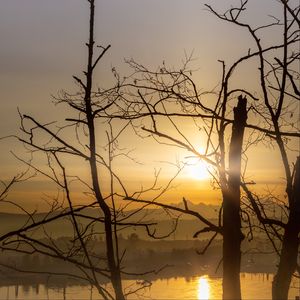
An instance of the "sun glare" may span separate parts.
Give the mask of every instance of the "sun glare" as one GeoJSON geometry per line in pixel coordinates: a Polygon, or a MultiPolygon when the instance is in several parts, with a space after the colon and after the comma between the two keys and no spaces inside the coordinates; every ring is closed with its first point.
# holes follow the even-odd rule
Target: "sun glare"
{"type": "Polygon", "coordinates": [[[210,176],[210,174],[208,170],[208,166],[205,162],[197,160],[198,161],[192,162],[187,164],[186,168],[187,176],[188,176],[194,179],[203,180],[208,179],[210,176]]]}
{"type": "Polygon", "coordinates": [[[201,276],[198,280],[198,300],[205,300],[209,299],[210,295],[210,286],[208,281],[208,277],[206,276],[201,276]]]}

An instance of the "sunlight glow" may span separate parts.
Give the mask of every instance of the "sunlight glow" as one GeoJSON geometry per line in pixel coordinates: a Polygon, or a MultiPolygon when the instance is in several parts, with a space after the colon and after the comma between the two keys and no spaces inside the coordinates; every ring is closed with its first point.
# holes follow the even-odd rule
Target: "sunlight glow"
{"type": "Polygon", "coordinates": [[[208,170],[208,165],[206,162],[197,160],[195,162],[187,164],[186,169],[187,175],[192,178],[194,179],[203,180],[208,179],[210,178],[210,174],[208,170]]]}
{"type": "Polygon", "coordinates": [[[198,298],[196,299],[201,300],[205,300],[209,299],[210,295],[210,285],[208,280],[208,276],[206,274],[205,276],[201,276],[198,280],[198,298]]]}

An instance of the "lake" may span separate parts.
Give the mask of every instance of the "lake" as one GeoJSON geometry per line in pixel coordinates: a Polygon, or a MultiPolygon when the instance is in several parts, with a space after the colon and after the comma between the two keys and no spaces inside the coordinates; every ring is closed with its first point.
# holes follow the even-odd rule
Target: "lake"
{"type": "MultiPolygon", "coordinates": [[[[198,300],[205,299],[221,299],[222,281],[220,277],[211,277],[207,275],[189,278],[179,277],[168,279],[158,279],[153,281],[151,287],[147,288],[135,295],[131,295],[128,299],[192,299],[198,300]]],[[[14,299],[25,300],[41,300],[45,299],[54,300],[96,300],[101,298],[97,293],[96,288],[92,289],[88,286],[77,285],[69,286],[65,288],[49,287],[40,284],[36,286],[10,286],[0,287],[0,300],[14,299]]],[[[241,280],[243,299],[271,299],[271,286],[274,275],[258,273],[241,273],[241,280]]],[[[295,299],[295,296],[299,295],[299,280],[294,278],[289,295],[289,299],[295,299]]],[[[135,281],[129,280],[124,280],[123,285],[129,291],[135,281]]]]}

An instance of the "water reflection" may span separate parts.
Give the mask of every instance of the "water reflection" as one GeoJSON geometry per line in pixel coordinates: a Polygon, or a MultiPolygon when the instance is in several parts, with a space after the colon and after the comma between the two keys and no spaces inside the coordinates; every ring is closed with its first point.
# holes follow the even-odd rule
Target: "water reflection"
{"type": "MultiPolygon", "coordinates": [[[[187,278],[183,277],[160,279],[153,280],[151,287],[130,296],[129,300],[138,299],[176,299],[180,300],[185,299],[210,300],[222,298],[222,278],[205,275],[198,277],[191,277],[187,278]]],[[[34,284],[30,285],[26,285],[4,286],[0,287],[0,300],[47,300],[51,299],[64,300],[100,300],[99,295],[96,290],[87,285],[52,286],[41,284],[39,286],[34,284]]],[[[271,288],[273,275],[265,274],[241,273],[242,297],[245,299],[271,299],[271,288]]],[[[290,288],[289,299],[295,299],[299,294],[299,280],[294,278],[291,285],[298,288],[290,288]]],[[[132,286],[136,282],[133,280],[124,280],[124,288],[132,286]]],[[[110,285],[106,285],[106,288],[110,288],[110,285]]]]}
{"type": "Polygon", "coordinates": [[[210,286],[208,278],[208,276],[207,275],[199,277],[198,282],[198,299],[201,300],[206,300],[210,298],[210,286]]]}

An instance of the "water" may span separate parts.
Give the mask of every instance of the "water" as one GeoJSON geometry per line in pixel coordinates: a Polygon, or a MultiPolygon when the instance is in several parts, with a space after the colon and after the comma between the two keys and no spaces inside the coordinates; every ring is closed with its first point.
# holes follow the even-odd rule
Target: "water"
{"type": "MultiPolygon", "coordinates": [[[[210,277],[205,275],[197,277],[187,278],[180,277],[168,279],[158,279],[152,282],[152,286],[130,296],[128,299],[182,299],[200,300],[203,299],[222,299],[222,280],[218,277],[210,277]]],[[[64,288],[47,287],[43,285],[35,286],[10,286],[0,287],[0,299],[3,300],[61,300],[94,300],[101,299],[96,290],[88,286],[81,286],[77,285],[64,288]]],[[[271,287],[273,276],[266,274],[243,273],[241,276],[242,294],[244,299],[253,299],[257,300],[261,299],[271,299],[271,287]]],[[[292,284],[294,287],[290,289],[289,298],[294,300],[296,295],[299,295],[299,284],[298,279],[295,279],[292,284]]],[[[128,292],[136,281],[124,280],[123,284],[128,292]]]]}

